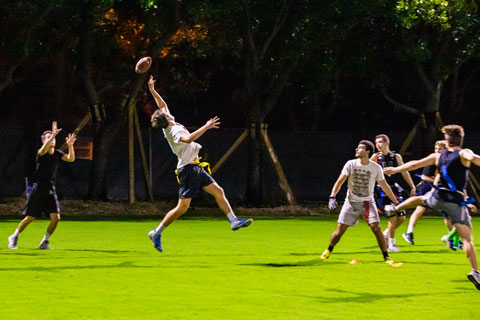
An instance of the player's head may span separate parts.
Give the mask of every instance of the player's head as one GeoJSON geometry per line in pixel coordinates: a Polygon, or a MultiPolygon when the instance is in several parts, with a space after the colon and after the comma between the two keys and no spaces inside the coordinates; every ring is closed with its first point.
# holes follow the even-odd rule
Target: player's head
{"type": "Polygon", "coordinates": [[[151,124],[153,128],[167,128],[170,124],[174,123],[174,117],[171,115],[160,111],[162,110],[158,109],[152,114],[151,119],[151,124]]]}
{"type": "Polygon", "coordinates": [[[355,153],[356,158],[360,158],[365,157],[370,158],[372,154],[373,154],[375,149],[374,145],[371,141],[367,140],[361,140],[358,145],[356,149],[356,155],[355,153]]]}
{"type": "Polygon", "coordinates": [[[385,153],[389,151],[389,147],[390,141],[389,137],[385,134],[380,134],[375,137],[375,143],[377,150],[383,153],[385,153]]]}
{"type": "Polygon", "coordinates": [[[434,149],[435,151],[435,153],[439,153],[444,149],[447,147],[447,142],[444,140],[440,140],[436,141],[434,149]]]}
{"type": "Polygon", "coordinates": [[[462,126],[451,124],[453,125],[448,125],[443,127],[441,130],[444,135],[445,140],[446,140],[449,146],[457,146],[461,147],[463,145],[464,131],[463,127],[462,126]]]}
{"type": "MultiPolygon", "coordinates": [[[[53,134],[52,131],[48,130],[46,131],[44,131],[41,137],[42,144],[43,143],[45,143],[52,135],[53,134]]],[[[51,141],[50,146],[55,146],[56,140],[55,138],[51,141]]]]}

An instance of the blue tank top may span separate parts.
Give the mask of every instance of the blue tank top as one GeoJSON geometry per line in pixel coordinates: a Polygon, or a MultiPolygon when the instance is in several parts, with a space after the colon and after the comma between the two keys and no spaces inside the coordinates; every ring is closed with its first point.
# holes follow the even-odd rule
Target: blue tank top
{"type": "Polygon", "coordinates": [[[451,191],[456,191],[463,192],[467,187],[469,171],[469,167],[465,167],[461,162],[459,154],[461,149],[453,151],[449,151],[445,149],[441,153],[438,163],[438,167],[440,174],[440,180],[438,185],[440,188],[447,189],[451,191]]]}

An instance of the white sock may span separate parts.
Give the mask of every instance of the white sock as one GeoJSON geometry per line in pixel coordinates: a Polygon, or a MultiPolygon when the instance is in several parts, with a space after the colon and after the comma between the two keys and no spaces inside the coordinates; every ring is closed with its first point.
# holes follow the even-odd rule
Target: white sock
{"type": "Polygon", "coordinates": [[[48,241],[51,235],[51,233],[50,235],[47,231],[43,238],[41,242],[48,241]]]}
{"type": "Polygon", "coordinates": [[[236,216],[233,212],[229,212],[227,215],[227,217],[231,223],[233,221],[237,218],[236,216]]]}
{"type": "Polygon", "coordinates": [[[383,233],[385,237],[387,237],[389,230],[388,228],[384,230],[383,233]]]}
{"type": "Polygon", "coordinates": [[[413,233],[414,227],[409,225],[407,229],[407,233],[413,233]]]}
{"type": "Polygon", "coordinates": [[[18,229],[16,229],[14,233],[13,232],[12,236],[15,237],[19,236],[20,233],[18,229]]]}
{"type": "Polygon", "coordinates": [[[161,234],[166,227],[161,223],[160,224],[155,230],[154,228],[154,232],[156,232],[154,233],[161,234]]]}
{"type": "Polygon", "coordinates": [[[396,245],[395,240],[395,238],[388,238],[388,246],[391,247],[396,245]]]}

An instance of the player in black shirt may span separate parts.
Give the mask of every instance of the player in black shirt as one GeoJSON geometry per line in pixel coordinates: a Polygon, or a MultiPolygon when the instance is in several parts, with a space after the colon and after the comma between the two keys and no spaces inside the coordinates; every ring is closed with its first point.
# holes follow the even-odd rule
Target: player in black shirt
{"type": "Polygon", "coordinates": [[[49,244],[49,238],[54,231],[60,219],[60,210],[55,188],[56,174],[60,159],[67,162],[71,162],[75,161],[74,143],[76,139],[76,134],[69,134],[66,140],[68,148],[68,153],[64,154],[60,149],[55,149],[56,139],[57,134],[63,129],[58,129],[55,120],[52,124],[52,130],[44,132],[41,137],[42,141],[42,147],[37,151],[36,168],[32,177],[32,187],[28,195],[26,203],[23,212],[24,218],[19,224],[16,230],[8,239],[8,247],[11,249],[16,249],[19,235],[31,222],[45,214],[49,214],[50,218],[50,222],[45,235],[39,245],[39,249],[47,250],[50,249],[49,244]]]}

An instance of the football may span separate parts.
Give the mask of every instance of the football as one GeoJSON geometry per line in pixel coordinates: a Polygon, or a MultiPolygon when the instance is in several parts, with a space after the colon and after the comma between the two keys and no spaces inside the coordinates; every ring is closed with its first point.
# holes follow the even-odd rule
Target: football
{"type": "Polygon", "coordinates": [[[147,56],[140,59],[137,63],[135,67],[135,72],[138,74],[142,74],[148,71],[152,63],[152,58],[147,56]]]}

